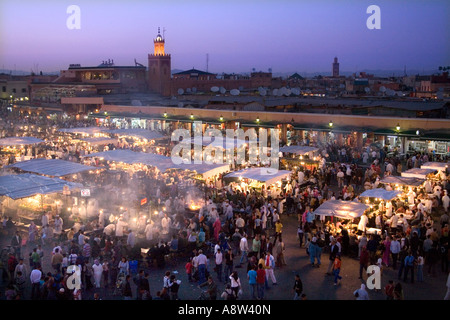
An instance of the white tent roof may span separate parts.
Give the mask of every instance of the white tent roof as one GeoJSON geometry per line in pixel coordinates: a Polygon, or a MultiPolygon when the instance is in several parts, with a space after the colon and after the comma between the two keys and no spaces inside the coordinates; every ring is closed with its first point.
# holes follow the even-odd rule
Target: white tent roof
{"type": "Polygon", "coordinates": [[[41,143],[46,141],[33,137],[8,137],[0,139],[0,146],[8,146],[25,145],[29,145],[41,143]]]}
{"type": "Polygon", "coordinates": [[[58,129],[58,131],[67,133],[84,134],[89,135],[102,132],[102,128],[98,127],[79,127],[75,128],[64,128],[58,129]]]}
{"type": "Polygon", "coordinates": [[[83,165],[78,163],[57,159],[47,159],[40,158],[27,161],[18,162],[11,165],[7,166],[7,168],[17,168],[23,171],[36,173],[39,174],[51,176],[60,177],[67,175],[74,174],[81,172],[99,169],[96,167],[83,165]]]}
{"type": "Polygon", "coordinates": [[[289,153],[294,153],[298,155],[302,155],[306,154],[310,152],[315,152],[319,150],[319,148],[307,146],[293,145],[289,146],[285,146],[280,148],[279,150],[280,152],[289,153]]]}
{"type": "Polygon", "coordinates": [[[263,167],[259,168],[253,168],[245,169],[233,172],[225,176],[227,178],[238,178],[240,177],[258,181],[265,183],[266,185],[270,185],[276,182],[289,177],[292,171],[284,170],[279,170],[263,167]]]}
{"type": "Polygon", "coordinates": [[[216,175],[230,171],[230,165],[228,164],[209,164],[204,163],[200,164],[183,164],[177,165],[179,169],[194,171],[202,175],[204,179],[206,179],[212,177],[216,175]]]}
{"type": "Polygon", "coordinates": [[[96,137],[92,138],[88,138],[80,139],[80,140],[88,143],[94,145],[113,144],[117,144],[118,142],[118,140],[113,138],[103,137],[96,137]]]}
{"type": "Polygon", "coordinates": [[[29,197],[38,194],[43,194],[60,193],[64,190],[64,186],[67,186],[71,190],[84,188],[82,184],[70,182],[57,178],[52,178],[26,173],[25,174],[0,176],[0,196],[6,196],[15,199],[19,199],[29,197]]]}
{"type": "Polygon", "coordinates": [[[362,216],[365,211],[370,207],[359,202],[352,201],[334,200],[330,200],[325,202],[314,211],[314,214],[318,215],[333,216],[338,218],[349,219],[357,218],[362,216]]]}
{"type": "Polygon", "coordinates": [[[447,170],[449,166],[449,164],[444,162],[427,162],[422,165],[421,164],[421,169],[431,169],[443,171],[447,170]]]}
{"type": "Polygon", "coordinates": [[[436,169],[425,169],[417,168],[413,168],[401,173],[401,176],[404,177],[410,177],[422,179],[426,179],[428,175],[436,172],[436,169]]]}
{"type": "Polygon", "coordinates": [[[402,191],[399,191],[395,190],[389,191],[382,188],[375,188],[377,189],[372,189],[364,191],[360,196],[361,197],[366,197],[379,198],[385,200],[391,200],[398,196],[398,195],[402,193],[402,191]]]}
{"type": "Polygon", "coordinates": [[[418,186],[422,185],[425,181],[425,179],[416,178],[414,177],[392,176],[388,176],[381,179],[380,182],[386,184],[395,184],[411,186],[418,186]]]}
{"type": "Polygon", "coordinates": [[[227,139],[226,137],[222,137],[222,139],[216,139],[216,137],[209,137],[207,136],[199,139],[195,139],[193,136],[191,139],[191,144],[198,145],[214,147],[214,148],[229,149],[239,148],[244,145],[249,144],[249,142],[245,140],[242,140],[237,138],[231,139],[227,139]]]}
{"type": "Polygon", "coordinates": [[[103,130],[103,132],[113,134],[117,134],[120,136],[128,136],[138,138],[140,139],[153,140],[165,138],[165,136],[160,133],[156,131],[149,130],[143,129],[115,129],[111,130],[103,130]]]}

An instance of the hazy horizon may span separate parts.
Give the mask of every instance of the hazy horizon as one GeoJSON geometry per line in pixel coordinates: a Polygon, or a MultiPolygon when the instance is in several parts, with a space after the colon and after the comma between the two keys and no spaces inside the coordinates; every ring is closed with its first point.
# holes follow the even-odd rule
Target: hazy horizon
{"type": "Polygon", "coordinates": [[[172,56],[172,69],[185,70],[194,68],[206,71],[206,54],[209,56],[208,71],[215,73],[240,73],[272,69],[273,73],[322,73],[329,76],[334,56],[338,56],[341,72],[358,72],[366,70],[410,70],[437,70],[438,66],[450,65],[449,25],[448,16],[450,6],[448,1],[349,0],[345,1],[243,0],[216,1],[196,0],[190,1],[134,0],[130,2],[96,0],[24,1],[2,0],[0,4],[0,69],[13,70],[55,72],[67,69],[71,63],[78,63],[84,66],[98,66],[103,60],[114,59],[115,65],[134,65],[134,59],[147,67],[147,55],[153,52],[153,39],[157,36],[158,26],[165,29],[165,51],[172,56]],[[381,8],[381,30],[369,30],[365,24],[370,15],[365,12],[372,3],[381,8]],[[70,15],[66,11],[71,4],[79,5],[81,12],[81,30],[69,30],[65,23],[70,15]]]}

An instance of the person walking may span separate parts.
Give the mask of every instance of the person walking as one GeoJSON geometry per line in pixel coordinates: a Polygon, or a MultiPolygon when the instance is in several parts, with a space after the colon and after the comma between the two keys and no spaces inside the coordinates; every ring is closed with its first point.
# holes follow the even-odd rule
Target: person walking
{"type": "Polygon", "coordinates": [[[215,270],[217,274],[218,280],[220,282],[222,282],[222,278],[223,262],[223,253],[222,253],[220,248],[218,248],[216,253],[215,256],[215,270]]]}
{"type": "Polygon", "coordinates": [[[231,249],[228,249],[226,254],[225,255],[225,272],[224,277],[225,275],[225,281],[228,281],[230,275],[232,274],[233,270],[233,260],[234,256],[231,249]]]}
{"type": "Polygon", "coordinates": [[[327,275],[331,275],[332,274],[331,271],[332,271],[336,256],[339,252],[339,246],[338,248],[336,239],[333,238],[330,245],[329,262],[329,264],[326,273],[327,275]]]}
{"type": "Polygon", "coordinates": [[[260,300],[264,299],[264,294],[266,279],[266,274],[263,264],[258,264],[257,277],[256,282],[257,280],[257,290],[258,294],[257,299],[260,300]]]}
{"type": "Polygon", "coordinates": [[[256,300],[257,288],[257,275],[256,266],[254,266],[247,272],[248,281],[250,288],[251,298],[254,300],[256,300]]]}
{"type": "Polygon", "coordinates": [[[93,266],[92,264],[92,269],[94,280],[94,284],[96,288],[100,288],[101,286],[101,282],[103,271],[104,266],[100,264],[98,259],[97,258],[94,262],[93,266]]]}
{"type": "Polygon", "coordinates": [[[236,298],[239,297],[241,289],[241,282],[239,277],[237,271],[233,271],[231,275],[229,277],[232,291],[234,292],[236,298]]]}
{"type": "Polygon", "coordinates": [[[397,237],[394,236],[392,241],[390,243],[390,252],[392,256],[392,260],[393,264],[392,263],[393,270],[396,270],[397,266],[398,256],[400,252],[401,248],[400,242],[398,241],[397,237]]]}
{"type": "Polygon", "coordinates": [[[389,280],[389,283],[385,286],[384,291],[386,295],[386,300],[394,300],[394,288],[395,288],[393,280],[389,280]]]}
{"type": "Polygon", "coordinates": [[[369,262],[369,254],[365,246],[364,246],[361,251],[359,259],[360,265],[359,274],[359,278],[357,279],[363,279],[363,274],[362,276],[363,270],[367,270],[369,262]]]}
{"type": "Polygon", "coordinates": [[[122,293],[124,300],[132,300],[132,291],[130,281],[131,277],[128,273],[126,276],[125,283],[125,285],[124,285],[122,293]]]}
{"type": "Polygon", "coordinates": [[[31,299],[34,300],[39,300],[40,298],[40,283],[42,275],[42,271],[41,266],[38,264],[34,266],[34,268],[30,274],[30,279],[32,287],[31,288],[31,299]]]}
{"type": "Polygon", "coordinates": [[[241,266],[244,261],[244,257],[245,258],[245,262],[248,262],[248,249],[249,251],[247,236],[244,232],[244,234],[240,241],[239,245],[241,253],[241,257],[239,262],[239,266],[241,266]]]}
{"type": "Polygon", "coordinates": [[[369,300],[369,296],[368,293],[365,288],[365,284],[361,284],[361,285],[360,289],[355,290],[353,293],[353,294],[356,298],[356,300],[369,300]]]}
{"type": "Polygon", "coordinates": [[[274,272],[275,264],[275,260],[272,254],[269,253],[271,252],[267,252],[264,260],[265,264],[266,278],[268,282],[269,276],[271,280],[273,285],[277,285],[277,281],[274,272]]]}
{"type": "Polygon", "coordinates": [[[341,259],[340,254],[337,254],[334,261],[333,267],[334,281],[334,285],[336,286],[341,283],[340,282],[342,278],[339,274],[340,274],[341,266],[341,259]]]}
{"type": "Polygon", "coordinates": [[[294,296],[293,300],[300,300],[303,290],[303,284],[299,275],[300,274],[296,274],[295,276],[294,287],[293,285],[294,296]]]}
{"type": "Polygon", "coordinates": [[[405,282],[407,281],[408,273],[411,272],[411,283],[414,283],[414,269],[415,259],[413,255],[412,254],[411,249],[408,253],[408,256],[405,258],[404,263],[405,264],[404,268],[405,268],[404,272],[404,276],[403,281],[405,282]]]}

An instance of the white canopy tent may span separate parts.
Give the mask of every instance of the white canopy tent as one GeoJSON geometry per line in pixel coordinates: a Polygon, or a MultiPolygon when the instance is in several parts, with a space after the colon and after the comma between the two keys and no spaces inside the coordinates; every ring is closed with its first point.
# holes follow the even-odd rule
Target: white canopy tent
{"type": "Polygon", "coordinates": [[[370,189],[363,192],[360,196],[361,197],[366,197],[377,198],[381,199],[386,200],[386,201],[391,200],[398,196],[400,194],[402,194],[402,191],[395,190],[389,191],[382,188],[378,188],[374,189],[370,189]]]}
{"type": "Polygon", "coordinates": [[[60,132],[71,133],[75,134],[92,135],[103,132],[101,127],[78,127],[76,128],[62,128],[57,130],[60,132]]]}
{"type": "Polygon", "coordinates": [[[147,141],[167,138],[167,137],[156,131],[149,130],[143,129],[114,129],[110,130],[103,130],[104,133],[112,134],[116,134],[120,137],[127,137],[127,136],[135,138],[149,140],[147,141]]]}
{"type": "Polygon", "coordinates": [[[8,137],[0,139],[0,146],[9,146],[28,145],[38,144],[44,142],[46,141],[33,137],[8,137]]]}
{"type": "Polygon", "coordinates": [[[280,148],[279,151],[285,153],[291,153],[299,155],[304,155],[310,153],[316,152],[320,149],[319,148],[307,146],[293,145],[289,145],[291,146],[285,146],[280,148]]]}
{"type": "Polygon", "coordinates": [[[401,173],[402,178],[403,177],[407,177],[423,179],[427,179],[427,176],[436,172],[438,170],[434,169],[425,169],[417,168],[413,168],[401,173]]]}
{"type": "Polygon", "coordinates": [[[448,163],[442,162],[427,162],[422,165],[421,164],[421,169],[431,169],[435,170],[444,171],[444,172],[448,169],[449,165],[448,163]]]}
{"type": "Polygon", "coordinates": [[[176,166],[180,169],[194,171],[198,174],[202,175],[204,179],[207,179],[219,174],[221,174],[230,171],[230,165],[228,164],[207,164],[203,163],[201,164],[181,164],[176,166]]]}
{"type": "Polygon", "coordinates": [[[289,177],[292,171],[284,170],[278,170],[270,168],[262,167],[258,168],[253,168],[245,169],[233,172],[225,176],[225,178],[244,178],[259,181],[266,184],[268,186],[289,177]]]}
{"type": "Polygon", "coordinates": [[[389,176],[382,178],[379,183],[388,184],[394,184],[410,186],[416,186],[414,187],[421,186],[425,181],[425,179],[422,179],[413,177],[393,176],[389,176]]]}
{"type": "Polygon", "coordinates": [[[352,219],[360,217],[364,214],[364,212],[370,207],[366,205],[359,202],[352,201],[334,200],[330,200],[325,202],[314,211],[314,214],[318,215],[331,216],[344,219],[352,219]]]}
{"type": "Polygon", "coordinates": [[[118,142],[118,140],[113,138],[101,137],[95,137],[91,138],[84,138],[79,140],[88,143],[92,145],[103,145],[112,144],[116,145],[118,142]]]}

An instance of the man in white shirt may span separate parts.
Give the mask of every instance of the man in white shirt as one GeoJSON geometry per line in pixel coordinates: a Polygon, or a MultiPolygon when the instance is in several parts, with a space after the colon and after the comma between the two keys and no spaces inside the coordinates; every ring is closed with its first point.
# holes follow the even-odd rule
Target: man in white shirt
{"type": "Polygon", "coordinates": [[[30,280],[32,285],[31,292],[31,299],[34,300],[38,300],[40,297],[40,282],[42,275],[41,267],[40,266],[36,266],[32,271],[30,275],[30,280]]]}
{"type": "Polygon", "coordinates": [[[161,220],[161,235],[164,239],[169,240],[169,232],[171,220],[166,213],[163,218],[161,220]]]}
{"type": "Polygon", "coordinates": [[[216,271],[218,278],[219,282],[222,282],[222,273],[223,263],[222,265],[223,259],[223,255],[220,249],[220,247],[215,254],[215,259],[216,271]]]}
{"type": "Polygon", "coordinates": [[[135,245],[136,241],[136,236],[133,230],[131,229],[129,229],[129,233],[127,239],[127,245],[131,247],[132,249],[135,245]]]}
{"type": "MultiPolygon", "coordinates": [[[[397,265],[398,255],[401,249],[401,247],[400,242],[396,239],[398,238],[394,237],[390,245],[390,251],[392,256],[393,262],[393,269],[396,270],[397,265]]],[[[400,261],[400,263],[403,263],[403,261],[400,261]]]]}
{"type": "Polygon", "coordinates": [[[205,274],[207,262],[207,257],[204,255],[202,250],[198,250],[199,254],[197,257],[198,268],[199,276],[199,284],[201,284],[205,282],[206,280],[205,274]]]}
{"type": "Polygon", "coordinates": [[[247,263],[248,261],[248,249],[249,251],[248,244],[247,236],[245,233],[244,236],[241,238],[240,243],[241,258],[240,259],[239,265],[242,265],[244,257],[245,257],[247,263]]]}

